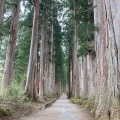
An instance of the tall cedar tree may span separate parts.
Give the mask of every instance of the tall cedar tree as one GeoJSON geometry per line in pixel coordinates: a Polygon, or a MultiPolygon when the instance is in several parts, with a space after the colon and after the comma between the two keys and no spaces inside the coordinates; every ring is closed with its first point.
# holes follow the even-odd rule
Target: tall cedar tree
{"type": "Polygon", "coordinates": [[[17,35],[18,21],[19,17],[20,5],[20,0],[18,2],[13,5],[12,17],[11,18],[10,30],[11,34],[9,36],[8,44],[6,54],[6,58],[4,68],[3,76],[2,81],[2,85],[1,89],[2,95],[4,91],[7,87],[8,86],[9,86],[11,82],[12,73],[13,71],[14,57],[16,42],[17,35]]]}
{"type": "Polygon", "coordinates": [[[37,82],[36,84],[36,70],[37,56],[37,52],[38,36],[38,26],[39,10],[39,0],[34,0],[34,17],[33,22],[32,35],[31,42],[30,53],[29,58],[28,71],[27,80],[26,84],[25,91],[26,92],[30,95],[31,98],[36,99],[37,95],[36,88],[37,90],[36,86],[37,82]]]}

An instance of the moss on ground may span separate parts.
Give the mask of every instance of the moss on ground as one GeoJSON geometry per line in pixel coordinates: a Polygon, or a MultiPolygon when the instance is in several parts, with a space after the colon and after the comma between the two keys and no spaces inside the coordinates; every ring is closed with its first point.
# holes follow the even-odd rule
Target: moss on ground
{"type": "MultiPolygon", "coordinates": [[[[120,100],[117,98],[112,101],[112,105],[111,108],[107,108],[105,107],[108,112],[107,111],[105,115],[105,112],[102,112],[98,117],[97,116],[98,120],[111,120],[109,119],[114,120],[112,119],[120,120],[120,100]]],[[[95,116],[98,103],[97,104],[94,98],[91,98],[93,99],[86,97],[80,97],[79,99],[77,98],[71,98],[71,102],[77,104],[82,105],[84,109],[87,109],[88,110],[95,116]]]]}
{"type": "Polygon", "coordinates": [[[120,119],[120,111],[118,114],[118,118],[120,119]]]}
{"type": "MultiPolygon", "coordinates": [[[[88,99],[88,97],[82,97],[78,98],[71,98],[71,102],[73,103],[82,105],[85,109],[92,110],[93,110],[94,106],[94,99],[88,99]]],[[[94,111],[95,111],[95,110],[94,109],[94,111]]]]}
{"type": "Polygon", "coordinates": [[[101,115],[99,119],[100,120],[110,120],[108,115],[101,115]]]}
{"type": "Polygon", "coordinates": [[[94,108],[92,109],[91,109],[90,113],[91,111],[91,115],[92,113],[95,117],[95,113],[96,109],[94,108]]]}
{"type": "Polygon", "coordinates": [[[89,102],[86,102],[85,106],[83,107],[86,109],[91,109],[91,106],[89,102]]]}
{"type": "Polygon", "coordinates": [[[4,118],[4,119],[9,120],[8,118],[12,119],[14,116],[16,118],[20,116],[30,114],[31,112],[31,108],[29,102],[26,102],[24,98],[23,97],[14,99],[10,99],[12,98],[9,99],[9,96],[7,97],[0,97],[0,120],[4,118]]]}
{"type": "Polygon", "coordinates": [[[80,99],[75,98],[71,98],[71,102],[76,104],[80,102],[80,99]]]}
{"type": "Polygon", "coordinates": [[[111,115],[110,113],[111,120],[115,119],[116,120],[120,120],[120,99],[119,98],[116,98],[112,99],[112,101],[110,111],[111,115]]]}
{"type": "Polygon", "coordinates": [[[0,108],[0,117],[4,116],[8,116],[11,115],[10,110],[8,108],[7,110],[3,108],[0,108]]]}
{"type": "Polygon", "coordinates": [[[83,106],[83,108],[90,111],[93,116],[95,116],[96,107],[95,106],[95,99],[93,98],[83,97],[79,97],[81,98],[71,98],[71,102],[75,104],[79,104],[79,105],[83,106]]]}

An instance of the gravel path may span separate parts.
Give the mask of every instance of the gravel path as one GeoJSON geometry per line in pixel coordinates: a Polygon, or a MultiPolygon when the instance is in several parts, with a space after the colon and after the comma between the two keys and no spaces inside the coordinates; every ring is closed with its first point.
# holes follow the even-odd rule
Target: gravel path
{"type": "Polygon", "coordinates": [[[65,96],[62,96],[54,103],[48,108],[47,108],[44,110],[39,110],[34,113],[31,115],[30,116],[21,118],[20,120],[93,120],[95,119],[91,117],[91,115],[77,105],[71,103],[69,99],[67,99],[67,96],[63,95],[65,96]]]}

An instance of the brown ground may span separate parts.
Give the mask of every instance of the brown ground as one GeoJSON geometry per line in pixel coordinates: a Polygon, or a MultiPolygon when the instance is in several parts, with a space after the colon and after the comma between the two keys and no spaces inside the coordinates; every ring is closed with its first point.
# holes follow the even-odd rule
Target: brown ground
{"type": "Polygon", "coordinates": [[[72,104],[69,99],[66,98],[68,97],[64,95],[62,96],[54,103],[48,108],[44,109],[44,108],[41,110],[40,110],[38,105],[38,109],[35,109],[37,110],[33,112],[30,116],[26,117],[19,118],[19,120],[94,120],[94,119],[88,112],[84,110],[79,106],[75,104],[72,104]]]}
{"type": "Polygon", "coordinates": [[[22,100],[22,102],[20,102],[19,99],[10,99],[11,100],[3,98],[0,97],[0,120],[17,120],[24,116],[26,116],[30,115],[30,114],[45,108],[46,107],[47,107],[53,103],[51,102],[54,102],[58,96],[46,96],[48,97],[43,97],[45,98],[41,101],[42,100],[39,100],[35,102],[33,102],[29,100],[27,100],[27,98],[23,100],[21,98],[20,100],[22,100]]]}

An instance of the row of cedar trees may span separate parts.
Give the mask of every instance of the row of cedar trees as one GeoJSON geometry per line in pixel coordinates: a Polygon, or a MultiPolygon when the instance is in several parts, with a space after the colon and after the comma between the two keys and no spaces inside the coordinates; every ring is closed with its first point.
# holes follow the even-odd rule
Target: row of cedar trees
{"type": "MultiPolygon", "coordinates": [[[[73,25],[72,27],[68,24],[67,32],[68,36],[68,75],[68,97],[72,97],[78,98],[82,96],[85,97],[87,97],[89,93],[89,76],[87,76],[87,67],[89,67],[87,63],[87,56],[91,56],[91,59],[94,61],[96,55],[95,51],[94,38],[92,37],[90,37],[89,32],[93,33],[93,36],[95,31],[95,26],[91,26],[94,24],[94,15],[93,10],[98,6],[94,5],[93,4],[93,0],[85,0],[84,2],[81,0],[74,0],[71,2],[71,6],[69,6],[69,8],[73,14],[74,18],[69,18],[71,19],[67,21],[69,21],[73,20],[73,25]],[[86,45],[83,51],[78,52],[80,51],[82,47],[84,43],[86,45]],[[85,38],[80,38],[80,36],[86,37],[85,38]],[[82,23],[84,27],[83,28],[79,28],[82,27],[82,23]],[[87,45],[89,44],[90,46],[87,45]],[[75,34],[72,34],[73,33],[75,34]],[[86,36],[83,36],[84,35],[86,36]]],[[[94,73],[91,73],[91,76],[94,77],[94,73]]],[[[90,93],[91,95],[91,90],[90,93]]],[[[94,89],[93,87],[92,89],[94,89]]]]}
{"type": "MultiPolygon", "coordinates": [[[[96,113],[96,117],[101,117],[101,119],[106,120],[104,119],[119,120],[120,118],[120,104],[119,100],[120,94],[120,29],[119,25],[120,21],[120,1],[116,0],[112,1],[108,0],[69,0],[70,5],[72,2],[72,12],[74,12],[74,19],[72,18],[73,25],[73,29],[67,28],[70,32],[68,36],[73,42],[69,41],[69,63],[68,68],[69,68],[68,72],[69,88],[69,96],[78,97],[89,97],[90,101],[89,106],[94,103],[92,110],[96,113]],[[88,25],[94,23],[96,28],[94,31],[95,35],[93,40],[89,39],[85,42],[88,44],[87,54],[83,56],[78,56],[78,51],[82,46],[81,42],[78,42],[79,37],[78,26],[84,22],[88,25]],[[78,19],[82,13],[86,13],[86,20],[82,21],[84,17],[82,14],[81,19],[78,19]],[[81,8],[83,8],[83,3],[86,3],[85,8],[82,12],[81,8]],[[92,22],[90,15],[94,16],[94,20],[92,22]],[[92,14],[88,14],[93,10],[92,14]]],[[[37,94],[42,98],[43,94],[54,93],[58,90],[55,88],[56,84],[55,79],[56,75],[55,74],[57,68],[54,62],[49,63],[48,58],[48,51],[52,51],[51,58],[52,61],[52,54],[56,54],[53,48],[52,44],[49,48],[47,42],[48,34],[47,19],[47,7],[45,7],[43,14],[42,23],[42,35],[41,48],[39,76],[37,73],[37,64],[36,66],[37,61],[36,57],[37,55],[38,29],[39,0],[34,0],[34,14],[33,25],[30,54],[28,68],[28,73],[26,85],[25,89],[29,94],[31,98],[36,98],[37,94]]],[[[15,42],[16,38],[19,12],[19,7],[20,1],[14,5],[13,11],[13,15],[11,19],[11,25],[10,29],[12,33],[9,38],[4,72],[3,75],[2,88],[2,92],[10,83],[11,75],[13,64],[14,51],[15,47],[15,42]]],[[[52,43],[54,38],[54,25],[51,21],[50,32],[50,39],[49,44],[52,43]]],[[[86,35],[92,29],[88,28],[86,31],[86,35]]],[[[0,17],[3,10],[2,7],[0,7],[0,17]]],[[[47,0],[44,0],[44,5],[47,6],[47,0]]],[[[1,4],[5,0],[2,0],[0,6],[1,6],[5,6],[1,4]]],[[[60,88],[58,84],[57,87],[56,88],[60,88]]]]}
{"type": "MultiPolygon", "coordinates": [[[[58,66],[60,65],[55,65],[55,54],[57,54],[57,51],[54,50],[60,48],[58,52],[62,49],[61,48],[59,43],[56,48],[54,44],[53,45],[55,35],[54,28],[54,23],[53,21],[58,24],[57,17],[57,11],[54,14],[55,20],[53,20],[53,12],[55,12],[56,11],[51,10],[51,15],[49,19],[51,19],[51,21],[48,27],[48,14],[49,14],[47,9],[48,5],[48,1],[46,0],[42,1],[41,0],[42,4],[40,7],[40,0],[33,0],[34,12],[33,22],[32,33],[30,50],[28,68],[27,78],[25,87],[25,91],[29,96],[30,97],[34,99],[41,98],[45,95],[59,93],[60,91],[60,85],[59,80],[55,81],[55,77],[57,77],[55,71],[59,73],[58,66]],[[41,25],[41,39],[40,56],[40,60],[37,59],[38,51],[39,30],[39,25],[41,25]],[[40,18],[40,12],[42,12],[42,18],[40,18]],[[41,23],[39,23],[39,18],[41,19],[41,23]]],[[[12,34],[9,35],[8,45],[7,48],[6,57],[2,81],[1,91],[2,95],[6,89],[11,83],[13,69],[14,59],[15,50],[17,34],[19,16],[20,6],[21,0],[19,0],[13,4],[13,9],[11,19],[10,30],[12,34]]],[[[9,3],[4,2],[6,1],[4,0],[0,0],[0,26],[2,23],[4,11],[4,5],[9,3]]],[[[54,0],[53,0],[51,6],[52,10],[53,9],[54,0]]],[[[58,27],[60,28],[59,24],[58,27]]]]}
{"type": "MultiPolygon", "coordinates": [[[[72,49],[69,45],[69,69],[68,73],[69,85],[69,95],[77,98],[82,97],[86,99],[86,96],[89,100],[89,104],[88,102],[87,107],[93,106],[92,110],[93,110],[97,118],[101,120],[120,120],[120,11],[119,13],[120,7],[120,1],[118,0],[86,0],[88,4],[88,8],[86,10],[82,11],[81,10],[82,6],[78,3],[81,1],[82,4],[82,0],[74,0],[74,16],[76,16],[74,20],[74,32],[73,39],[74,43],[72,49]],[[78,43],[79,36],[78,29],[79,31],[78,26],[84,22],[80,19],[76,19],[78,18],[77,16],[85,12],[89,16],[92,10],[94,19],[92,22],[95,24],[94,39],[92,40],[87,40],[88,45],[89,43],[89,47],[87,50],[87,54],[83,56],[81,56],[77,55],[77,53],[78,49],[83,46],[82,45],[78,43]]],[[[89,18],[86,23],[87,25],[92,24],[90,19],[89,21],[89,18]]],[[[87,36],[87,32],[92,29],[88,29],[86,33],[87,36]]]]}

